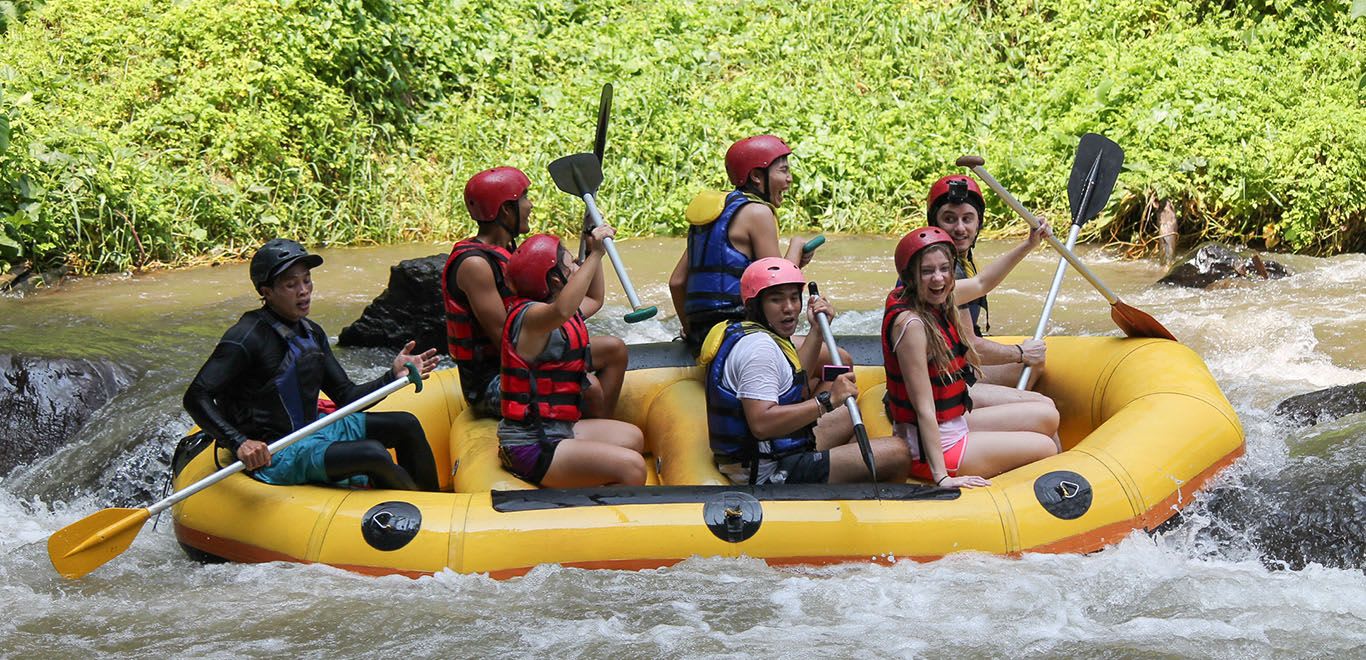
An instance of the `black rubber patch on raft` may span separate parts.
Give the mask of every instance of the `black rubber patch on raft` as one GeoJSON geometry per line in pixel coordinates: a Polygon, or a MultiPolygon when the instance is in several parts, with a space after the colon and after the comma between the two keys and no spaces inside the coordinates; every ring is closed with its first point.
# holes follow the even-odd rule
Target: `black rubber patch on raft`
{"type": "Polygon", "coordinates": [[[739,543],[753,536],[761,526],[763,514],[761,503],[751,495],[735,491],[727,491],[719,494],[703,506],[703,518],[707,527],[717,538],[730,543],[739,543]]]}
{"type": "Polygon", "coordinates": [[[869,501],[956,500],[960,494],[957,489],[946,489],[922,485],[894,484],[847,484],[833,485],[811,484],[771,484],[758,486],[650,486],[491,491],[493,510],[500,512],[530,511],[595,506],[645,505],[689,503],[706,504],[726,492],[744,493],[761,502],[792,501],[869,501]]]}
{"type": "Polygon", "coordinates": [[[1048,512],[1061,519],[1068,520],[1079,518],[1089,510],[1093,500],[1092,488],[1088,481],[1080,474],[1069,471],[1055,471],[1043,475],[1035,480],[1034,489],[1037,499],[1048,512]]]}
{"type": "Polygon", "coordinates": [[[378,550],[385,551],[393,551],[404,547],[416,536],[421,526],[421,512],[417,507],[407,502],[395,501],[388,501],[376,505],[369,510],[363,518],[361,526],[362,535],[368,544],[378,550]]]}

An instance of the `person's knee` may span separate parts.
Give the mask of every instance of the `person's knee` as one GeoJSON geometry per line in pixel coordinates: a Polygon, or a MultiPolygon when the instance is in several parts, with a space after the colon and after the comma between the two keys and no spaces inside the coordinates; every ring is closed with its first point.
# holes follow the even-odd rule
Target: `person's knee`
{"type": "Polygon", "coordinates": [[[638,453],[644,452],[644,435],[642,430],[638,427],[634,425],[627,425],[623,433],[626,447],[638,453]]]}
{"type": "Polygon", "coordinates": [[[618,482],[624,485],[644,485],[646,480],[646,468],[643,456],[638,453],[624,451],[619,453],[615,460],[615,471],[618,477],[618,482]]]}
{"type": "Polygon", "coordinates": [[[592,348],[594,355],[595,367],[601,368],[626,365],[628,357],[628,350],[624,340],[614,336],[597,336],[592,338],[592,348]]]}

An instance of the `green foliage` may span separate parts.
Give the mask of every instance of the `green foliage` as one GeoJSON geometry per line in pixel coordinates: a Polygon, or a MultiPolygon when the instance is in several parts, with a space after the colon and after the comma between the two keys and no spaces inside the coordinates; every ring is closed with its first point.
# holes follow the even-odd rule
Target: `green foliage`
{"type": "MultiPolygon", "coordinates": [[[[1184,234],[1318,252],[1366,248],[1366,64],[1358,54],[1365,24],[1355,1],[1089,0],[743,2],[589,0],[225,0],[221,1],[55,0],[7,13],[0,45],[0,257],[66,261],[79,271],[112,270],[246,252],[277,233],[317,244],[449,238],[472,230],[459,196],[466,177],[485,167],[511,163],[532,175],[536,228],[569,232],[582,215],[576,201],[555,191],[544,169],[550,159],[590,148],[599,85],[608,80],[617,86],[600,201],[624,234],[681,233],[683,208],[697,190],[723,185],[722,154],[734,139],[758,132],[775,132],[793,145],[796,185],[781,213],[785,229],[893,233],[923,222],[925,190],[961,153],[981,153],[998,179],[1029,204],[1061,222],[1066,215],[1065,180],[1079,134],[1100,131],[1125,146],[1129,166],[1092,235],[1141,246],[1155,236],[1154,201],[1175,203],[1184,234]]],[[[994,227],[1018,224],[993,201],[994,227]]]]}

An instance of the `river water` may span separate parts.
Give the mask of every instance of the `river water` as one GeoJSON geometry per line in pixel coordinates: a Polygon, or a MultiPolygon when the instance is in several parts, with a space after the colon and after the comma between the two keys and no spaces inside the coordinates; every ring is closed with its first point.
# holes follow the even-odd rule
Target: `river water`
{"type": "MultiPolygon", "coordinates": [[[[0,480],[0,655],[7,657],[136,656],[385,656],[506,657],[566,655],[727,657],[802,654],[905,657],[1098,656],[1301,657],[1366,655],[1366,414],[1297,430],[1281,425],[1269,412],[1287,395],[1366,380],[1366,254],[1317,258],[1271,255],[1295,271],[1289,279],[1203,291],[1150,286],[1163,272],[1154,264],[1117,261],[1097,250],[1081,249],[1081,256],[1126,302],[1151,314],[1202,355],[1238,412],[1247,434],[1247,454],[1157,534],[1139,533],[1092,555],[1029,555],[1016,559],[962,553],[934,562],[776,570],[754,560],[693,559],[667,569],[637,572],[591,571],[543,566],[513,581],[449,573],[421,579],[364,577],[328,567],[285,564],[204,566],[185,558],[167,525],[144,529],[128,551],[78,582],[61,579],[48,563],[45,544],[50,533],[105,506],[145,506],[159,497],[172,444],[190,422],[178,404],[184,388],[223,330],[254,303],[243,264],[83,280],[21,299],[0,299],[0,353],[109,359],[135,373],[133,385],[104,407],[65,448],[0,480]]],[[[839,333],[876,333],[890,268],[890,239],[834,236],[807,271],[841,312],[833,325],[839,333]]],[[[441,245],[323,250],[312,314],[334,337],[382,289],[392,262],[442,251],[441,245]]],[[[620,244],[641,298],[662,308],[658,319],[630,327],[619,318],[629,308],[609,273],[610,306],[589,325],[636,342],[668,339],[677,331],[664,282],[682,243],[661,238],[620,244]]],[[[992,297],[993,334],[1030,334],[1057,258],[1042,249],[1025,261],[992,297]]],[[[1055,334],[1117,334],[1103,299],[1073,273],[1055,312],[1055,334]]],[[[339,349],[339,357],[358,380],[377,372],[389,357],[382,351],[339,349]]],[[[986,241],[979,249],[987,259],[1010,245],[986,241]]]]}

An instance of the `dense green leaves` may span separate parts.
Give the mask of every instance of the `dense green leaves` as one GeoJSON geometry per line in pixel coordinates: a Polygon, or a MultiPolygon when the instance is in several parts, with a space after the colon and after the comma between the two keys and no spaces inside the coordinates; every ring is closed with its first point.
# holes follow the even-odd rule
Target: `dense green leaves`
{"type": "MultiPolygon", "coordinates": [[[[1265,241],[1283,250],[1366,249],[1366,110],[1360,2],[1089,0],[866,1],[705,3],[688,0],[273,0],[54,0],[14,16],[0,40],[0,146],[0,256],[63,260],[82,271],[121,269],[245,251],[277,233],[318,244],[448,238],[471,230],[459,196],[465,178],[482,168],[511,163],[532,174],[537,227],[566,230],[581,216],[573,199],[555,192],[543,168],[557,155],[590,149],[599,85],[617,84],[601,205],[626,234],[682,232],[682,210],[696,190],[723,184],[722,153],[732,140],[757,132],[775,132],[794,145],[796,186],[781,214],[785,227],[892,233],[922,222],[924,190],[963,153],[981,153],[995,175],[1022,198],[1061,222],[1066,210],[1064,183],[1078,135],[1100,131],[1125,146],[1129,162],[1109,210],[1089,228],[1093,235],[1142,247],[1157,233],[1153,203],[1172,201],[1186,236],[1265,241]]],[[[1013,227],[1015,220],[994,205],[993,224],[1013,227]]]]}

